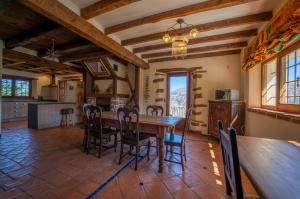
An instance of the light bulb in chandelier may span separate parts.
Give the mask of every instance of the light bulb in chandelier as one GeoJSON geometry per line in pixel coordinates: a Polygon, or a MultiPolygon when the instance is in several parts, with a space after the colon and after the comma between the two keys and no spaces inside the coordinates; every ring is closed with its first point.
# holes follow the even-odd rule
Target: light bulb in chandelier
{"type": "Polygon", "coordinates": [[[163,41],[166,43],[168,43],[171,39],[170,35],[167,33],[163,36],[163,41]]]}
{"type": "Polygon", "coordinates": [[[193,28],[190,32],[190,36],[194,38],[198,36],[197,35],[199,34],[199,31],[195,28],[193,28]]]}

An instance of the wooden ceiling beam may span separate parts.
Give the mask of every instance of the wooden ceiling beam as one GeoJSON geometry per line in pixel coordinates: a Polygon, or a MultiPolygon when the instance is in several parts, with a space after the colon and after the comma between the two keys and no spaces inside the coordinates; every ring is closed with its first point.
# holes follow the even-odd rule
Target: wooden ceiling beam
{"type": "MultiPolygon", "coordinates": [[[[214,52],[198,54],[194,54],[185,56],[183,60],[188,59],[194,59],[208,57],[222,56],[235,54],[239,54],[241,51],[239,48],[238,50],[234,50],[224,51],[214,52]]],[[[163,58],[152,59],[148,60],[150,64],[151,63],[154,63],[168,61],[177,60],[181,60],[175,57],[165,57],[163,58]]]]}
{"type": "Polygon", "coordinates": [[[50,38],[47,38],[46,35],[49,35],[61,30],[64,28],[55,23],[48,23],[34,29],[33,31],[29,32],[22,33],[22,34],[11,39],[9,39],[5,41],[6,47],[11,49],[12,48],[20,46],[24,46],[36,41],[44,39],[49,39],[50,41],[50,38]]]}
{"type": "MultiPolygon", "coordinates": [[[[239,48],[245,47],[247,46],[247,42],[236,42],[238,43],[220,44],[221,45],[206,46],[193,48],[189,48],[187,53],[189,54],[193,53],[206,52],[212,51],[223,50],[239,48]]],[[[167,51],[165,52],[161,52],[145,54],[142,54],[142,58],[152,58],[161,57],[172,56],[172,51],[167,51]]]]}
{"type": "Polygon", "coordinates": [[[74,54],[60,57],[59,60],[62,62],[68,62],[79,61],[92,60],[101,58],[106,57],[113,56],[113,54],[105,50],[101,50],[101,51],[90,52],[86,53],[74,54]]]}
{"type": "Polygon", "coordinates": [[[207,11],[219,9],[243,4],[250,2],[256,1],[258,0],[209,0],[207,1],[201,2],[196,4],[190,5],[183,7],[175,9],[152,15],[141,18],[123,23],[112,26],[105,29],[105,34],[110,34],[121,31],[131,28],[151,23],[155,23],[163,20],[181,17],[207,11]]]}
{"type": "Polygon", "coordinates": [[[48,0],[17,0],[22,4],[47,17],[61,25],[67,28],[80,36],[90,41],[99,47],[103,48],[121,58],[133,64],[142,68],[149,68],[149,64],[140,58],[135,55],[131,52],[109,37],[104,34],[103,32],[83,18],[79,16],[71,10],[64,5],[58,1],[48,0]]]}
{"type": "MultiPolygon", "coordinates": [[[[92,43],[86,40],[78,40],[80,41],[71,42],[67,44],[57,46],[56,48],[55,46],[55,50],[58,55],[58,56],[62,56],[66,54],[74,53],[78,54],[80,51],[95,50],[100,48],[98,47],[92,43]]],[[[43,57],[47,55],[48,51],[44,49],[37,52],[39,57],[43,57]]]]}
{"type": "MultiPolygon", "coordinates": [[[[271,19],[272,17],[272,12],[270,11],[271,12],[266,12],[262,13],[239,17],[212,22],[208,22],[210,23],[196,25],[192,27],[183,28],[182,30],[182,34],[185,35],[189,34],[190,30],[193,28],[197,28],[201,35],[201,32],[209,31],[217,29],[225,28],[242,25],[256,23],[267,21],[271,19]]],[[[124,46],[131,45],[162,39],[162,38],[165,33],[166,32],[158,32],[160,33],[156,33],[138,37],[124,40],[120,43],[124,46]]],[[[177,32],[178,30],[174,31],[171,31],[171,34],[177,32]]]]}
{"type": "Polygon", "coordinates": [[[141,0],[102,0],[93,4],[81,9],[81,16],[86,19],[89,19],[96,16],[112,11],[119,8],[130,4],[141,0]]]}
{"type": "MultiPolygon", "coordinates": [[[[241,31],[235,32],[222,34],[214,35],[209,36],[190,39],[188,45],[192,45],[197,44],[208,42],[219,41],[225,40],[242,38],[246,38],[257,35],[257,29],[252,29],[250,30],[241,31]]],[[[134,53],[140,53],[149,51],[162,49],[171,48],[171,43],[165,43],[161,44],[157,44],[148,46],[146,46],[135,48],[133,50],[134,53]]]]}
{"type": "Polygon", "coordinates": [[[61,63],[46,59],[37,57],[27,54],[12,50],[8,49],[4,49],[3,52],[3,60],[18,62],[26,62],[26,64],[28,64],[33,65],[39,67],[43,66],[47,66],[49,69],[53,69],[58,70],[56,69],[63,70],[71,70],[75,72],[81,73],[82,71],[82,69],[74,67],[61,63]]]}

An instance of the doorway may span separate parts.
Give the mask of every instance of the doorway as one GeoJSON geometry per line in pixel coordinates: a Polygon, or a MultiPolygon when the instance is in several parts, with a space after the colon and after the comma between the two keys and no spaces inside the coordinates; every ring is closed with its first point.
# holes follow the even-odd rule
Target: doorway
{"type": "Polygon", "coordinates": [[[167,114],[170,115],[174,116],[185,117],[185,115],[187,108],[189,104],[189,76],[187,72],[182,72],[180,73],[170,73],[168,74],[167,89],[167,114]]]}

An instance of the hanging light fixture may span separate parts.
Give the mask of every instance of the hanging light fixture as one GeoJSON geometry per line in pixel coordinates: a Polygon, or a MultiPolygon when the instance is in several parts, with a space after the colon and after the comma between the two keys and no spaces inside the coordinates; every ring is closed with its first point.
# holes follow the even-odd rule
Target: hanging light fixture
{"type": "Polygon", "coordinates": [[[182,31],[183,25],[187,26],[185,27],[191,29],[189,33],[190,36],[194,38],[199,34],[199,32],[193,25],[189,24],[188,24],[181,18],[179,18],[174,25],[169,28],[168,29],[162,38],[165,43],[169,43],[171,40],[172,44],[172,55],[176,57],[180,57],[184,58],[187,54],[187,49],[188,41],[189,41],[187,37],[185,36],[184,35],[182,31]],[[174,27],[178,25],[179,25],[179,29],[177,31],[174,27]]]}

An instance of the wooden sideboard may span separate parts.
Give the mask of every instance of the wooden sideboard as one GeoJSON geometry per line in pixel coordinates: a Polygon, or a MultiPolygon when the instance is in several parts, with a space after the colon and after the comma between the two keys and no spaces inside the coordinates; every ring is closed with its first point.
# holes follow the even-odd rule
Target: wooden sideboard
{"type": "Polygon", "coordinates": [[[233,128],[235,128],[238,135],[242,134],[241,128],[244,127],[245,123],[245,104],[243,101],[239,101],[217,100],[212,100],[210,101],[209,102],[209,110],[208,129],[208,134],[214,137],[219,138],[219,131],[217,127],[217,122],[218,120],[222,120],[224,127],[224,128],[226,132],[229,127],[231,122],[233,121],[237,114],[239,115],[233,125],[233,128]]]}

